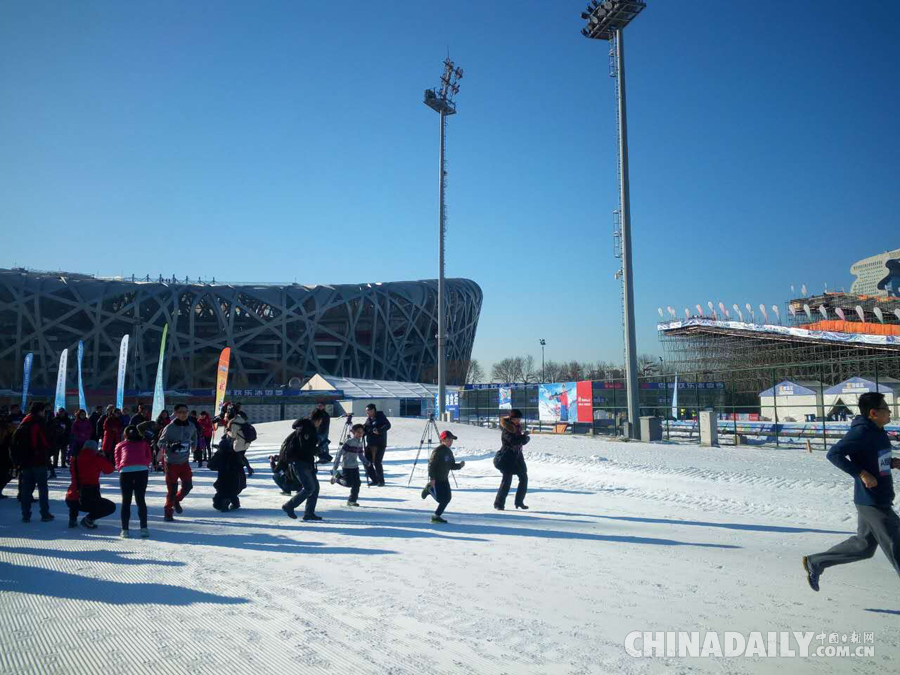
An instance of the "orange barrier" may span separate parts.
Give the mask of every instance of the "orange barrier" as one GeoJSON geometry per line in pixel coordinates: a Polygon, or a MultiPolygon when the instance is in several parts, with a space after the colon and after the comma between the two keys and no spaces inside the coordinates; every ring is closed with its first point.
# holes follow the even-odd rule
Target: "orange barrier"
{"type": "Polygon", "coordinates": [[[855,322],[838,320],[825,320],[802,326],[804,328],[809,330],[847,333],[856,334],[864,334],[883,335],[900,336],[900,325],[855,322]]]}

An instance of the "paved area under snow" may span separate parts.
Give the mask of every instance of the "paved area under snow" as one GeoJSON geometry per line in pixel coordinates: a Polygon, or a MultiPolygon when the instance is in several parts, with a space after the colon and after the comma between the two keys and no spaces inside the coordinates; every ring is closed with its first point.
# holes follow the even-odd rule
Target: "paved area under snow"
{"type": "MultiPolygon", "coordinates": [[[[149,493],[151,541],[118,539],[118,512],[93,531],[67,529],[63,494],[69,478],[64,471],[51,487],[54,523],[21,523],[16,499],[0,500],[0,672],[5,673],[367,673],[413,674],[464,673],[884,673],[900,671],[900,582],[880,551],[872,560],[826,571],[818,595],[807,588],[799,556],[828,548],[856,531],[850,481],[818,453],[760,448],[703,449],[691,446],[628,444],[586,438],[535,436],[528,448],[530,486],[528,513],[491,509],[499,477],[491,462],[500,432],[461,425],[449,425],[460,436],[455,453],[467,462],[442,526],[429,523],[434,502],[418,496],[426,475],[421,460],[412,487],[405,487],[424,424],[418,420],[394,420],[386,462],[387,488],[362,488],[358,511],[345,507],[348,490],[322,482],[318,524],[290,520],[278,509],[284,498],[271,480],[267,459],[290,429],[290,422],[259,425],[260,437],[250,452],[255,470],[237,513],[221,514],[212,509],[214,473],[195,469],[195,488],[178,523],[162,523],[164,481],[153,473],[149,493]],[[875,658],[632,658],[624,652],[625,635],[632,631],[757,631],[874,632],[875,658]]],[[[104,495],[120,503],[116,477],[104,479],[104,495]]]]}

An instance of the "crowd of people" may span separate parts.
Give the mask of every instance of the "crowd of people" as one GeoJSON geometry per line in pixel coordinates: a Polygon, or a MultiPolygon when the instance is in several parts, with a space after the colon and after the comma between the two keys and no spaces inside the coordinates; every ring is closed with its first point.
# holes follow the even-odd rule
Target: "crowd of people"
{"type": "MultiPolygon", "coordinates": [[[[174,418],[165,410],[154,421],[144,405],[138,405],[130,414],[112,406],[95,408],[91,414],[80,408],[71,419],[63,407],[52,414],[44,403],[34,402],[25,416],[17,405],[0,410],[0,500],[7,485],[16,477],[23,522],[30,522],[36,488],[42,523],[55,520],[50,510],[48,479],[56,476],[56,469],[69,467],[71,481],[64,500],[69,511],[69,528],[80,524],[89,529],[97,527],[96,521],[114,513],[116,504],[100,495],[100,475],[118,472],[121,497],[121,537],[128,538],[132,499],[137,505],[141,537],[148,538],[146,494],[150,471],[163,471],[167,488],[163,513],[165,521],[173,523],[193,485],[190,460],[217,472],[213,507],[223,512],[240,508],[240,496],[253,470],[245,454],[257,433],[238,403],[226,404],[214,419],[204,410],[199,415],[183,404],[174,405],[174,418]],[[217,428],[224,431],[218,445],[212,443],[217,428]]],[[[859,396],[859,411],[848,433],[827,452],[827,459],[854,478],[854,500],[858,515],[858,534],[825,552],[801,558],[810,588],[818,591],[821,574],[830,567],[871,558],[879,546],[900,574],[900,518],[893,509],[894,492],[891,471],[900,469],[900,458],[894,458],[886,427],[892,416],[883,394],[872,392],[859,396]]],[[[289,518],[298,519],[297,508],[304,506],[303,521],[321,521],[316,509],[320,487],[317,475],[319,465],[330,465],[331,483],[350,488],[348,507],[358,507],[363,464],[368,486],[385,486],[383,463],[391,422],[374,404],[367,405],[365,423],[354,425],[350,414],[335,457],[329,454],[330,417],[321,401],[308,417],[298,419],[276,455],[269,456],[274,481],[289,499],[280,507],[289,518]]],[[[531,440],[520,410],[514,409],[500,419],[501,445],[493,460],[502,477],[493,508],[504,511],[513,476],[519,479],[514,502],[516,509],[524,509],[529,477],[522,448],[531,440]]],[[[428,462],[428,482],[421,492],[422,499],[432,498],[438,503],[431,522],[446,523],[443,515],[452,498],[450,472],[464,468],[465,462],[457,462],[451,449],[457,436],[445,429],[428,462]]]]}
{"type": "MultiPolygon", "coordinates": [[[[215,418],[205,411],[189,410],[185,404],[175,404],[172,415],[165,409],[154,419],[145,405],[139,404],[130,412],[111,406],[77,410],[71,418],[63,407],[55,412],[42,402],[33,402],[25,416],[16,404],[0,412],[0,493],[16,477],[23,523],[31,520],[35,489],[42,523],[54,520],[49,501],[49,480],[56,477],[56,470],[68,468],[71,480],[64,500],[69,512],[69,527],[97,528],[97,521],[115,512],[115,504],[101,495],[100,476],[118,472],[121,501],[121,537],[130,538],[131,504],[136,503],[141,537],[148,537],[146,492],[151,472],[163,472],[166,486],[163,520],[172,523],[193,487],[192,461],[217,473],[213,507],[222,512],[241,508],[240,496],[254,472],[245,453],[257,435],[239,403],[226,403],[215,418]],[[213,445],[216,429],[224,430],[220,441],[213,445]]],[[[383,412],[370,403],[363,424],[353,424],[351,415],[346,416],[346,433],[334,458],[329,451],[330,416],[321,401],[309,416],[296,420],[278,455],[269,457],[274,480],[289,499],[281,506],[287,517],[298,519],[296,510],[303,506],[303,521],[323,520],[316,512],[320,487],[317,475],[320,465],[330,466],[331,483],[350,488],[347,506],[357,507],[362,480],[360,465],[364,468],[367,486],[386,486],[383,465],[391,423],[383,412]]],[[[515,409],[502,421],[502,447],[494,461],[503,476],[494,507],[503,510],[513,475],[518,477],[515,508],[527,509],[524,499],[527,488],[527,473],[522,448],[530,439],[523,425],[521,412],[515,409]]],[[[443,514],[452,497],[449,472],[464,468],[465,462],[456,462],[451,449],[456,436],[444,430],[428,462],[428,483],[422,491],[423,499],[431,496],[438,504],[431,521],[446,524],[443,514]]]]}

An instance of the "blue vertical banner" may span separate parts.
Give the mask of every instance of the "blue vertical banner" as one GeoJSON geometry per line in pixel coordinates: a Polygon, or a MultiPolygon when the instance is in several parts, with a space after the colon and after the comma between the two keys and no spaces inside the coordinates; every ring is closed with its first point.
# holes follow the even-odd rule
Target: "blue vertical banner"
{"type": "Polygon", "coordinates": [[[22,404],[21,406],[23,413],[27,410],[26,406],[28,393],[30,385],[31,373],[33,361],[33,353],[28,353],[24,358],[23,379],[22,400],[22,404]]]}
{"type": "Polygon", "coordinates": [[[168,324],[165,324],[162,335],[157,372],[154,388],[154,393],[151,414],[151,419],[156,420],[165,407],[163,376],[164,370],[164,360],[165,346],[167,334],[168,324]]]}
{"type": "Polygon", "coordinates": [[[124,390],[129,334],[123,336],[120,347],[117,384],[116,407],[122,410],[124,405],[124,390]]]}
{"type": "Polygon", "coordinates": [[[77,368],[78,386],[79,408],[87,411],[86,399],[84,394],[82,372],[82,365],[84,350],[83,341],[79,340],[77,351],[77,368]]]}
{"type": "Polygon", "coordinates": [[[67,363],[68,349],[64,349],[61,355],[59,365],[55,398],[55,404],[54,412],[60,409],[66,407],[66,379],[67,363]]]}

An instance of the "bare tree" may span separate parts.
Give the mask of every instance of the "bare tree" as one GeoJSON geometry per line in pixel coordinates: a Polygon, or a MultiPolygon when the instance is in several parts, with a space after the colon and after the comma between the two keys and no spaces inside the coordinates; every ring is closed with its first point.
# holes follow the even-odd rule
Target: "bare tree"
{"type": "Polygon", "coordinates": [[[522,382],[529,383],[537,382],[540,380],[541,374],[535,370],[535,361],[533,356],[529,355],[523,358],[522,375],[522,382]]]}
{"type": "Polygon", "coordinates": [[[507,357],[496,363],[492,366],[491,373],[491,381],[503,383],[516,381],[515,376],[518,372],[518,368],[514,358],[507,357]]]}
{"type": "Polygon", "coordinates": [[[563,369],[562,365],[552,360],[546,361],[544,366],[545,376],[545,381],[549,383],[557,382],[561,381],[561,376],[563,369]]]}
{"type": "Polygon", "coordinates": [[[469,363],[468,371],[466,377],[466,384],[471,384],[483,382],[485,377],[484,372],[477,359],[472,359],[469,363]]]}

